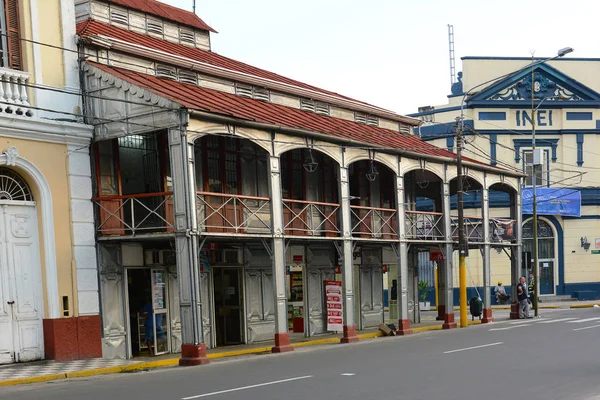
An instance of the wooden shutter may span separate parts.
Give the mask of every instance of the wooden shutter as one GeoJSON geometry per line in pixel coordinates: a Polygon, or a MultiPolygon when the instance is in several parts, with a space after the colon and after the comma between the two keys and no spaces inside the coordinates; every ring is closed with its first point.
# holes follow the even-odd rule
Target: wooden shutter
{"type": "Polygon", "coordinates": [[[19,0],[4,0],[5,4],[6,32],[7,33],[8,55],[9,67],[13,69],[19,70],[23,69],[21,46],[20,33],[19,4],[19,0]]]}

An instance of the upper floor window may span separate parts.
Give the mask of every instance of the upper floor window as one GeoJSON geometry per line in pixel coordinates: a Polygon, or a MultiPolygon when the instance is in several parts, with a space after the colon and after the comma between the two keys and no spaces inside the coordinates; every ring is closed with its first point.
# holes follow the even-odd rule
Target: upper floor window
{"type": "Polygon", "coordinates": [[[0,5],[4,11],[0,16],[0,26],[2,33],[2,40],[0,41],[1,65],[3,67],[19,70],[23,70],[22,51],[20,29],[19,4],[19,0],[0,0],[0,5]]]}
{"type": "MultiPolygon", "coordinates": [[[[536,186],[549,186],[549,157],[548,150],[544,150],[541,154],[542,154],[541,166],[537,166],[536,179],[536,186]]],[[[523,150],[523,163],[524,161],[523,169],[524,173],[528,175],[525,179],[525,186],[533,186],[533,154],[532,150],[523,150]]]]}

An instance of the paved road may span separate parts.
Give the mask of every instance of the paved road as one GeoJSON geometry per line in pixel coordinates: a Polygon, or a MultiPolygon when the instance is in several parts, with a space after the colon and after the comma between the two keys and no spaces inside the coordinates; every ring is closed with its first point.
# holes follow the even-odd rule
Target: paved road
{"type": "Polygon", "coordinates": [[[0,399],[23,400],[29,399],[60,400],[82,399],[99,400],[186,400],[201,399],[218,400],[375,399],[486,399],[546,399],[592,400],[600,397],[600,354],[598,340],[600,333],[600,308],[581,310],[542,310],[540,320],[504,321],[462,330],[428,332],[407,337],[382,338],[353,345],[341,345],[306,348],[288,354],[257,356],[211,363],[207,366],[188,368],[172,368],[134,374],[125,374],[4,388],[0,388],[0,399]]]}

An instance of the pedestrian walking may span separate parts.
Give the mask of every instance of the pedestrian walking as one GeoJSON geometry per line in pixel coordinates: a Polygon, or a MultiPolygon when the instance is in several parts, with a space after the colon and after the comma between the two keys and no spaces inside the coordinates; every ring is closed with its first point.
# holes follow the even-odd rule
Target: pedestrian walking
{"type": "Polygon", "coordinates": [[[519,317],[523,319],[526,318],[531,318],[529,315],[528,292],[525,275],[520,278],[520,282],[517,287],[517,295],[519,303],[519,317]]]}

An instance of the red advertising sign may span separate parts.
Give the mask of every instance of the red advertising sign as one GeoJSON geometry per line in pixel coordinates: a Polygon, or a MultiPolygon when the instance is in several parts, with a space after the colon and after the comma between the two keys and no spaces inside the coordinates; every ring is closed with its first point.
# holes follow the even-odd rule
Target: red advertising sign
{"type": "Polygon", "coordinates": [[[343,307],[342,303],[343,299],[342,292],[342,282],[338,281],[325,281],[325,288],[327,307],[327,331],[334,331],[338,332],[343,330],[343,307]]]}
{"type": "Polygon", "coordinates": [[[442,251],[440,249],[432,248],[429,253],[430,257],[430,261],[443,261],[444,259],[444,255],[442,251]]]}

